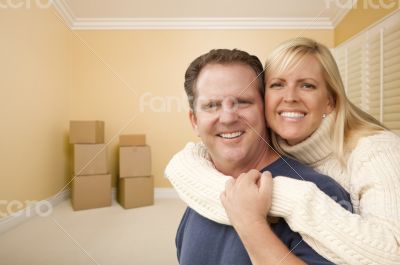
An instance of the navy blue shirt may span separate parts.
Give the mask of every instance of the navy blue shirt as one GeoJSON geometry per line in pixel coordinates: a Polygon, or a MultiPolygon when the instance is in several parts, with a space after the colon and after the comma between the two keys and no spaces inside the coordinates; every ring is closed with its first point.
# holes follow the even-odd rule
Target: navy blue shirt
{"type": "MultiPolygon", "coordinates": [[[[251,261],[244,246],[235,230],[232,226],[223,225],[210,220],[200,215],[190,208],[187,208],[179,225],[176,237],[177,254],[180,265],[242,265],[251,264],[251,261]]],[[[332,178],[318,173],[311,168],[287,157],[284,157],[277,160],[261,171],[270,171],[273,176],[285,176],[296,179],[309,181],[314,183],[325,193],[341,204],[351,208],[349,194],[336,182],[332,178]]],[[[307,243],[303,241],[299,233],[293,232],[282,217],[277,223],[271,224],[271,228],[284,244],[298,257],[308,264],[333,264],[314,251],[307,243]]]]}

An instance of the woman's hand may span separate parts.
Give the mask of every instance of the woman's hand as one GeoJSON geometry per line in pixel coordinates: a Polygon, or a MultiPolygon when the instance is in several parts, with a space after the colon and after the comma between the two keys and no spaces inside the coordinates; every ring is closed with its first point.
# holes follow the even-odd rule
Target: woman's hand
{"type": "Polygon", "coordinates": [[[238,178],[227,181],[225,191],[221,194],[220,198],[231,222],[242,241],[248,253],[253,264],[257,265],[274,264],[296,264],[302,265],[306,264],[289,250],[275,234],[268,224],[266,218],[271,206],[272,196],[272,177],[270,172],[265,172],[262,174],[256,170],[252,170],[247,173],[241,174],[238,178]]]}
{"type": "Polygon", "coordinates": [[[266,218],[271,206],[272,196],[272,176],[270,172],[265,172],[261,174],[258,170],[251,170],[247,173],[243,173],[236,179],[227,180],[225,190],[221,195],[220,198],[223,205],[233,226],[237,229],[262,222],[266,225],[266,218]]]}

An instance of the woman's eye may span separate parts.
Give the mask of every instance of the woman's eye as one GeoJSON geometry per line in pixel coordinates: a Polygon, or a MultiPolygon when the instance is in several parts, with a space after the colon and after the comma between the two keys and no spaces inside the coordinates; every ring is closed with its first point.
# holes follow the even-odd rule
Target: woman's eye
{"type": "Polygon", "coordinates": [[[283,84],[281,83],[272,83],[270,86],[270,88],[274,88],[277,89],[283,87],[283,84]]]}
{"type": "Polygon", "coordinates": [[[317,87],[314,85],[309,83],[305,83],[301,86],[304,88],[310,89],[314,89],[317,87]]]}

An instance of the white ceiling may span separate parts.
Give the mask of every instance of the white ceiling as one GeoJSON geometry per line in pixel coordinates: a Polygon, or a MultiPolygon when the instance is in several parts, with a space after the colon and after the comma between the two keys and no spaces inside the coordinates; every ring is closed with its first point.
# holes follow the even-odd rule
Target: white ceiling
{"type": "Polygon", "coordinates": [[[343,5],[346,1],[340,0],[211,0],[54,0],[55,7],[72,28],[204,28],[332,28],[342,19],[349,9],[343,5]]]}

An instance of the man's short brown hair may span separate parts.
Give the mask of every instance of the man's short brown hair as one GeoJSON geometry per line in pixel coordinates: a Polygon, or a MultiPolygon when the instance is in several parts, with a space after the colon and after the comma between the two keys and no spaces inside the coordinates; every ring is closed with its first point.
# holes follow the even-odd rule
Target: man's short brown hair
{"type": "Polygon", "coordinates": [[[211,64],[240,64],[247,65],[253,69],[256,74],[258,81],[258,86],[260,94],[263,99],[265,90],[264,84],[264,80],[263,67],[260,61],[257,56],[251,55],[247,52],[236,49],[231,50],[229,49],[213,49],[207,53],[200,56],[193,61],[186,70],[184,86],[186,94],[187,94],[191,110],[194,111],[194,108],[196,96],[196,82],[199,75],[201,71],[206,65],[211,64]]]}

